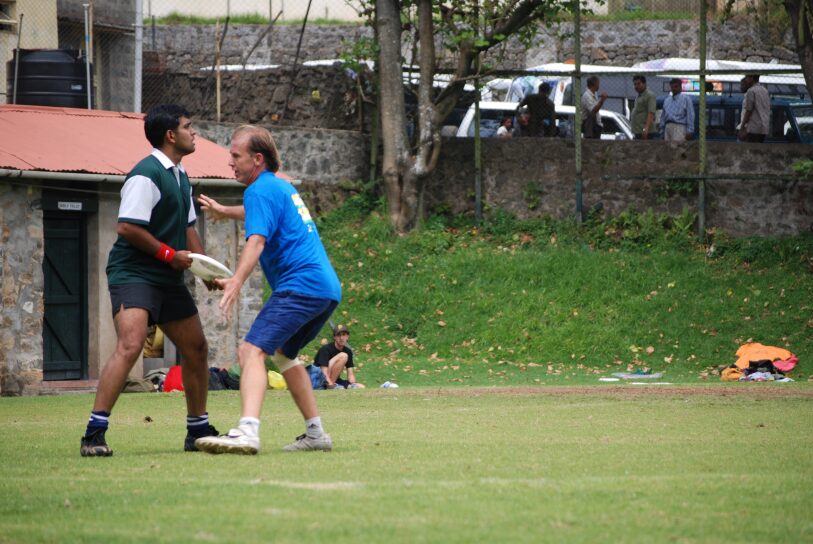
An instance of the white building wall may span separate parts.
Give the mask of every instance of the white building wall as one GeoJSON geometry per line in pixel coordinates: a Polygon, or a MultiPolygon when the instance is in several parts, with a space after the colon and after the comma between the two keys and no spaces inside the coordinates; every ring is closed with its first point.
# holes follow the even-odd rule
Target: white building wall
{"type": "Polygon", "coordinates": [[[12,95],[6,95],[8,77],[7,70],[7,62],[12,60],[17,44],[18,23],[21,13],[23,15],[22,31],[20,35],[20,49],[52,49],[58,47],[56,0],[0,0],[0,20],[4,21],[0,26],[0,104],[12,103],[12,95]],[[5,23],[5,21],[15,21],[15,23],[5,23]]]}

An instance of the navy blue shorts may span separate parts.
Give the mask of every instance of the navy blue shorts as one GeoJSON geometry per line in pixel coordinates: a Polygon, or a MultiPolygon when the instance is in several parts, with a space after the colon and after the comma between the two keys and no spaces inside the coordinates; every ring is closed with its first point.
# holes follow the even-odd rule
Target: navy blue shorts
{"type": "Polygon", "coordinates": [[[167,323],[192,317],[198,313],[194,300],[185,285],[167,286],[158,286],[147,284],[122,284],[120,285],[109,285],[109,290],[114,318],[123,305],[124,309],[133,308],[147,309],[149,325],[167,323]]]}
{"type": "Polygon", "coordinates": [[[245,341],[260,348],[268,355],[273,355],[279,348],[285,357],[295,359],[300,350],[318,335],[336,307],[339,303],[330,299],[309,296],[290,291],[274,292],[261,310],[246,336],[245,341]]]}

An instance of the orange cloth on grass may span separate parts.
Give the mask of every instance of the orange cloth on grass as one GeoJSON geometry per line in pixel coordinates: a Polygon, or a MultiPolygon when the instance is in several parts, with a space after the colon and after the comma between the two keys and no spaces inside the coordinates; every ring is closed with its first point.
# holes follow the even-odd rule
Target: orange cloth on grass
{"type": "Polygon", "coordinates": [[[723,370],[721,376],[721,380],[726,381],[736,381],[745,374],[740,369],[736,368],[727,368],[723,370]]]}
{"type": "Polygon", "coordinates": [[[786,360],[794,355],[789,351],[781,348],[770,346],[766,346],[759,343],[745,343],[736,352],[738,359],[735,364],[738,368],[743,369],[748,368],[751,361],[770,360],[770,361],[781,360],[786,360]]]}

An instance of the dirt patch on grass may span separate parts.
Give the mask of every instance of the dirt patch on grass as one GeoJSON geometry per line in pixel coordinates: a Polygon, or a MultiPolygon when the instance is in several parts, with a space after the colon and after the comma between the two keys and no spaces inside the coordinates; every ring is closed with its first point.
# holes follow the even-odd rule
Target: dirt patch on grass
{"type": "Polygon", "coordinates": [[[630,384],[607,386],[555,386],[533,387],[465,387],[400,389],[396,394],[413,394],[443,396],[471,396],[492,395],[515,396],[570,396],[579,395],[630,398],[648,396],[668,396],[673,397],[696,396],[726,397],[777,398],[813,398],[813,388],[771,383],[752,383],[750,384],[721,384],[716,386],[698,385],[634,385],[630,384]]]}

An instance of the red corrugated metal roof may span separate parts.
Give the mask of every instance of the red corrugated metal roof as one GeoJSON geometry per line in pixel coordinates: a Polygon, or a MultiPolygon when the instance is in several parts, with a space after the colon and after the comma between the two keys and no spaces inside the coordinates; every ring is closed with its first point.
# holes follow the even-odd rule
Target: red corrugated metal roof
{"type": "MultiPolygon", "coordinates": [[[[123,175],[152,150],[144,135],[143,114],[53,107],[17,105],[0,105],[0,168],[23,170],[123,175]]],[[[198,135],[195,140],[196,151],[181,161],[191,178],[234,179],[234,174],[228,166],[229,151],[198,135]]]]}

